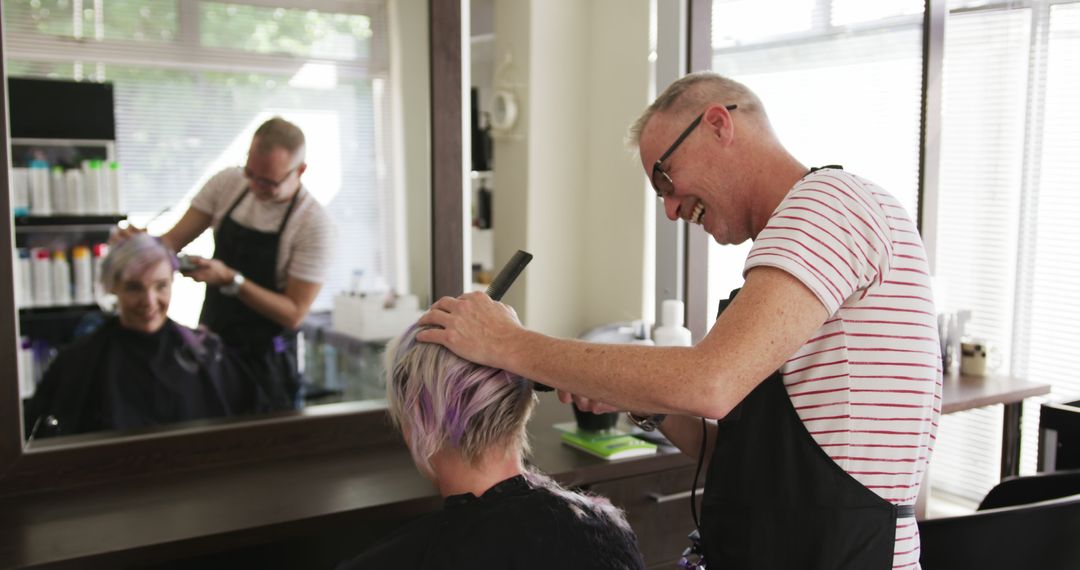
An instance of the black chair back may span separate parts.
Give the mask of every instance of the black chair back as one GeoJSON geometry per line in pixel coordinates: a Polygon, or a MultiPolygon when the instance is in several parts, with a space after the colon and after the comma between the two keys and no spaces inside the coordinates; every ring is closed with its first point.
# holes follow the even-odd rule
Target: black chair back
{"type": "Polygon", "coordinates": [[[1075,570],[1080,568],[1080,494],[1025,505],[990,509],[968,515],[925,520],[919,523],[922,549],[921,562],[923,570],[957,570],[970,569],[987,570],[1010,569],[1075,570]]]}
{"type": "Polygon", "coordinates": [[[1080,494],[1080,469],[1037,474],[1030,476],[1016,477],[1001,482],[989,491],[978,507],[978,511],[1002,507],[1027,504],[1076,494],[1080,494]]]}

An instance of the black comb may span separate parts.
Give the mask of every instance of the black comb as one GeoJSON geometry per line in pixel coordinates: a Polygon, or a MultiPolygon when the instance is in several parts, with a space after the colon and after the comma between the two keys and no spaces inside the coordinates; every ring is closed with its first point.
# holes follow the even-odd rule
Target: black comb
{"type": "Polygon", "coordinates": [[[496,301],[500,301],[503,296],[523,270],[532,261],[533,255],[522,250],[518,250],[501,270],[497,276],[487,288],[486,293],[490,298],[496,301]]]}
{"type": "MultiPolygon", "coordinates": [[[[487,295],[492,299],[499,302],[503,296],[523,270],[532,261],[533,255],[522,250],[518,250],[502,269],[486,290],[487,295]]],[[[554,390],[552,388],[542,384],[533,382],[533,390],[545,392],[554,390]]]]}

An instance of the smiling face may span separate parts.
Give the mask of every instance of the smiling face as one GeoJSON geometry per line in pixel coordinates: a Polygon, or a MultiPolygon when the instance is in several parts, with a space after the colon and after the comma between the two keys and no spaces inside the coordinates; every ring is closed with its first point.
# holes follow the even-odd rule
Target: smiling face
{"type": "Polygon", "coordinates": [[[306,169],[306,163],[295,164],[294,155],[281,146],[274,146],[268,149],[260,149],[257,137],[250,147],[244,171],[250,189],[257,199],[268,201],[282,201],[291,199],[300,186],[300,177],[306,169]]]}
{"type": "Polygon", "coordinates": [[[122,278],[117,281],[112,292],[117,296],[120,322],[126,328],[145,333],[154,333],[165,323],[171,298],[171,288],[173,276],[173,269],[169,260],[163,259],[138,274],[122,278]]]}
{"type": "Polygon", "coordinates": [[[670,149],[694,118],[678,116],[668,113],[656,113],[642,131],[639,146],[642,163],[646,173],[651,174],[658,192],[662,193],[665,213],[670,220],[683,219],[690,223],[699,224],[720,244],[740,243],[750,236],[738,223],[743,216],[734,169],[736,165],[731,162],[734,133],[730,112],[720,105],[712,105],[705,110],[701,119],[674,150],[670,149]],[[659,168],[660,172],[654,169],[657,160],[667,154],[659,168]]]}

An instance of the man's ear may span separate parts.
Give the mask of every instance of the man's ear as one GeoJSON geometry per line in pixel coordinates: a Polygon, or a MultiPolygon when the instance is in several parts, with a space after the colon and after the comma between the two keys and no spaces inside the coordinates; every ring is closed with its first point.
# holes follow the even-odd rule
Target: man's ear
{"type": "Polygon", "coordinates": [[[734,124],[729,110],[723,104],[711,104],[704,112],[702,122],[707,129],[709,129],[710,135],[715,137],[723,142],[730,142],[734,135],[734,124]]]}
{"type": "Polygon", "coordinates": [[[300,176],[306,171],[307,166],[306,162],[301,164],[297,167],[296,172],[297,170],[297,175],[300,176]]]}

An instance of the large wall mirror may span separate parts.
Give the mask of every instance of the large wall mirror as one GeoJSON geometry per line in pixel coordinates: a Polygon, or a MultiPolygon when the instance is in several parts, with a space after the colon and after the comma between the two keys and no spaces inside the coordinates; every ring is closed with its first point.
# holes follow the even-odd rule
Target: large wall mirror
{"type": "MultiPolygon", "coordinates": [[[[58,465],[108,463],[135,453],[162,454],[163,445],[179,445],[193,454],[215,453],[206,444],[234,439],[247,456],[310,439],[313,448],[344,445],[323,441],[381,414],[383,390],[379,358],[383,345],[438,294],[455,293],[451,284],[462,280],[433,264],[432,246],[461,249],[460,220],[438,203],[460,204],[460,183],[438,182],[439,160],[431,149],[453,150],[433,139],[444,135],[432,116],[460,117],[460,97],[439,97],[432,76],[461,66],[453,51],[432,61],[432,45],[456,40],[461,21],[434,22],[426,0],[112,0],[90,3],[67,0],[4,0],[3,45],[9,158],[7,199],[14,216],[6,218],[9,241],[0,254],[4,357],[12,357],[0,396],[3,424],[0,470],[22,461],[15,484],[58,465]],[[238,180],[273,186],[252,170],[249,153],[256,128],[276,115],[296,124],[306,135],[306,167],[297,172],[294,164],[282,178],[299,180],[306,196],[320,204],[332,229],[320,276],[322,283],[292,345],[302,381],[285,406],[247,406],[250,383],[262,381],[241,362],[233,367],[229,350],[198,352],[210,345],[183,332],[177,346],[137,329],[134,344],[113,342],[142,317],[163,313],[183,331],[199,331],[207,286],[169,268],[154,274],[158,262],[139,249],[112,261],[132,264],[110,288],[101,284],[110,232],[119,225],[145,228],[153,237],[168,233],[203,196],[205,186],[231,169],[238,180]],[[124,422],[82,422],[84,430],[34,404],[59,395],[41,392],[43,381],[58,374],[62,362],[67,398],[75,384],[79,407],[112,418],[118,408],[131,407],[124,422]],[[194,396],[178,379],[182,376],[203,384],[194,396]],[[115,328],[105,343],[87,341],[115,328]],[[162,361],[177,374],[160,374],[162,361]],[[256,438],[265,451],[250,451],[256,438]],[[451,219],[441,227],[440,210],[451,219]]],[[[216,249],[215,232],[208,229],[181,249],[183,253],[210,259],[216,249]]],[[[283,229],[279,241],[313,239],[311,230],[290,237],[283,229]]],[[[296,261],[278,250],[277,271],[296,261]]]]}

